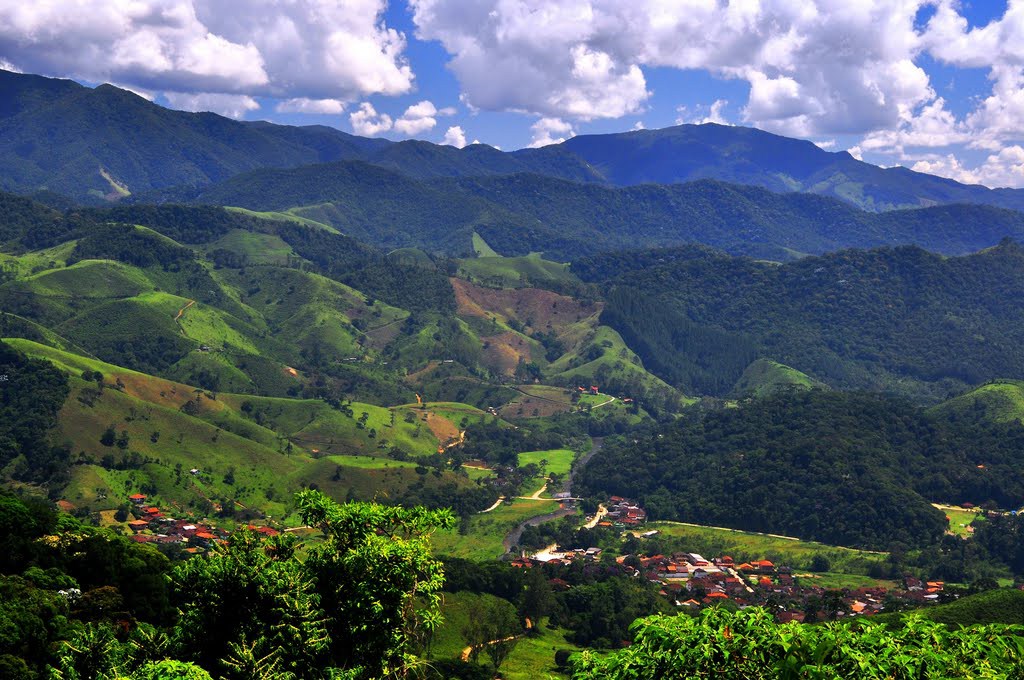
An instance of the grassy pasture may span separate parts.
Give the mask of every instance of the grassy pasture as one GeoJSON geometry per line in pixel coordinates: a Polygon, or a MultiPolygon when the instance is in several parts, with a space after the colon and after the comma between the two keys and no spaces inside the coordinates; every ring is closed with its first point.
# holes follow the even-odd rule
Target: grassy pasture
{"type": "Polygon", "coordinates": [[[827,545],[811,541],[793,540],[759,533],[704,526],[694,526],[668,522],[653,522],[646,525],[645,530],[658,530],[660,537],[668,536],[690,541],[693,551],[712,556],[726,554],[731,556],[738,562],[756,559],[766,559],[787,564],[797,569],[807,569],[815,555],[822,555],[829,560],[833,572],[851,574],[865,574],[869,564],[885,562],[888,554],[827,545]]]}
{"type": "Polygon", "coordinates": [[[532,287],[548,285],[574,285],[580,282],[569,270],[568,265],[543,259],[538,252],[526,256],[516,257],[507,257],[485,256],[459,261],[458,273],[459,277],[484,286],[500,288],[511,288],[532,287]]]}

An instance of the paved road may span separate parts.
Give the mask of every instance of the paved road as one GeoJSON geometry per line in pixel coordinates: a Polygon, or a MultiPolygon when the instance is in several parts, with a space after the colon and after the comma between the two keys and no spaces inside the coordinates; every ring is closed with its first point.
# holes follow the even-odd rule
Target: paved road
{"type": "MultiPolygon", "coordinates": [[[[543,523],[561,518],[576,513],[576,507],[574,502],[566,502],[565,506],[551,513],[530,518],[521,523],[507,535],[503,541],[505,553],[509,553],[513,546],[517,546],[523,532],[527,526],[537,526],[543,523]]],[[[564,489],[571,493],[574,480],[577,472],[585,467],[590,460],[603,446],[603,438],[591,438],[592,448],[574,464],[568,475],[564,489]]]]}

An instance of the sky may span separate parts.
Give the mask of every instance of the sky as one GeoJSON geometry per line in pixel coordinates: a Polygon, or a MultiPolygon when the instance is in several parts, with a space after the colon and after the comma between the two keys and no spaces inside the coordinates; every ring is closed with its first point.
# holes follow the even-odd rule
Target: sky
{"type": "Polygon", "coordinates": [[[1024,0],[301,0],[0,0],[0,68],[67,78],[88,84],[109,82],[176,109],[214,112],[240,119],[330,125],[355,134],[399,140],[413,138],[457,146],[480,142],[506,150],[556,143],[571,136],[706,122],[748,126],[809,140],[830,151],[843,151],[883,167],[896,165],[992,187],[1024,187],[1024,0]]]}

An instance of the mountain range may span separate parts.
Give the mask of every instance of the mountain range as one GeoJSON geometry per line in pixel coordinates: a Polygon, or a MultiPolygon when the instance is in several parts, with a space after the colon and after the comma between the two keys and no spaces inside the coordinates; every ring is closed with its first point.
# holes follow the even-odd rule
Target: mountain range
{"type": "Polygon", "coordinates": [[[571,181],[623,187],[644,184],[674,184],[706,179],[757,186],[779,192],[803,192],[835,197],[862,209],[876,211],[954,203],[975,203],[1024,210],[1024,191],[1011,189],[990,190],[900,168],[885,169],[856,160],[846,152],[828,152],[807,141],[795,140],[748,128],[709,124],[576,137],[557,145],[506,153],[480,143],[461,149],[418,141],[393,142],[354,136],[326,126],[299,127],[233,120],[215,114],[172,111],[110,84],[91,88],[69,81],[0,70],[0,189],[22,193],[53,191],[81,201],[100,201],[177,185],[204,186],[258,168],[282,168],[344,160],[371,163],[417,179],[503,175],[530,173],[571,181]]]}

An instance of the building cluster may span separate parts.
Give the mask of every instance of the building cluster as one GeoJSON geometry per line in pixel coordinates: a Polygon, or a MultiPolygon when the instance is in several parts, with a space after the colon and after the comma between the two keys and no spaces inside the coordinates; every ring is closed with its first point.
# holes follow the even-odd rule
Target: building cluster
{"type": "Polygon", "coordinates": [[[604,520],[598,523],[598,526],[620,529],[632,529],[645,523],[647,519],[647,512],[634,500],[618,496],[611,496],[607,508],[607,513],[604,520]]]}
{"type": "MultiPolygon", "coordinates": [[[[767,559],[737,563],[729,554],[709,559],[697,553],[679,553],[668,555],[622,555],[615,560],[626,574],[645,579],[658,586],[661,594],[680,608],[696,608],[728,601],[739,607],[761,606],[773,611],[779,622],[820,621],[877,614],[894,605],[918,607],[938,602],[943,597],[944,583],[937,581],[926,582],[910,577],[904,580],[902,588],[890,589],[878,587],[844,588],[827,588],[816,583],[819,577],[814,574],[795,574],[789,566],[776,564],[767,559]]],[[[512,561],[512,566],[523,568],[544,568],[553,587],[570,587],[558,578],[557,566],[570,566],[573,562],[601,560],[602,552],[599,548],[565,550],[554,548],[512,561]]]]}
{"type": "MultiPolygon", "coordinates": [[[[225,529],[214,526],[209,523],[171,517],[163,512],[159,507],[147,504],[147,497],[142,494],[134,494],[128,498],[132,503],[132,519],[126,523],[132,533],[129,540],[139,543],[151,543],[159,545],[182,545],[186,553],[193,554],[204,552],[216,543],[225,541],[228,533],[225,529]]],[[[278,535],[278,530],[264,526],[250,526],[249,528],[266,536],[278,535]]]]}
{"type": "Polygon", "coordinates": [[[728,600],[740,607],[765,606],[772,610],[780,622],[803,621],[810,615],[814,621],[855,616],[869,616],[884,610],[888,601],[919,606],[938,602],[945,586],[943,582],[926,582],[907,577],[902,590],[871,587],[837,589],[823,587],[815,583],[818,577],[813,574],[794,574],[790,567],[765,560],[737,563],[728,554],[709,560],[696,553],[675,553],[669,556],[657,555],[644,557],[629,555],[616,558],[619,563],[633,568],[635,576],[645,578],[661,587],[661,595],[670,598],[678,607],[698,607],[728,600]]]}

